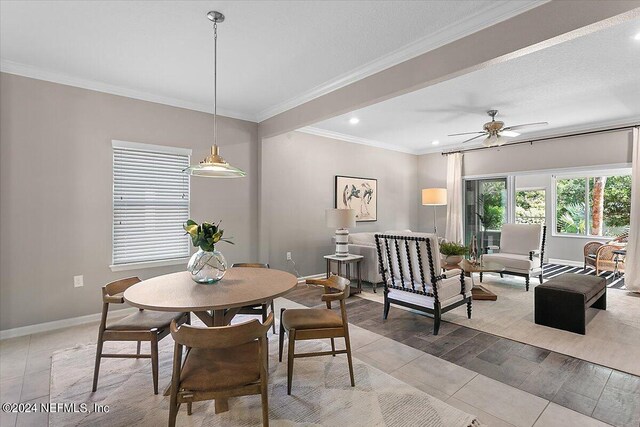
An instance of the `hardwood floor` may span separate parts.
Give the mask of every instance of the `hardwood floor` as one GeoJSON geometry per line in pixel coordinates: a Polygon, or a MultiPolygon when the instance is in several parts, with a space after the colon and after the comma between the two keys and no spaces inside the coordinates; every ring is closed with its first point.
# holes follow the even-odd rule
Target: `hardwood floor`
{"type": "MultiPolygon", "coordinates": [[[[392,306],[388,320],[382,321],[382,304],[353,295],[348,301],[348,315],[350,323],[379,334],[423,352],[432,355],[554,403],[616,426],[638,426],[640,422],[640,377],[561,354],[445,321],[441,325],[439,335],[433,336],[433,320],[423,315],[392,306]]],[[[300,287],[286,297],[291,300],[310,307],[317,305],[319,290],[312,288],[300,287]]]]}

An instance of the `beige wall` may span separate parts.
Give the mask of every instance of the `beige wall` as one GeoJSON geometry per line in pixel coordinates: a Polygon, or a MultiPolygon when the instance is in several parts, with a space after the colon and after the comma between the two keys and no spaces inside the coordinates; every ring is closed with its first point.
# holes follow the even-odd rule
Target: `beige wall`
{"type": "Polygon", "coordinates": [[[337,174],[378,179],[378,220],[374,222],[362,222],[349,232],[382,231],[393,229],[414,229],[417,225],[417,208],[419,199],[417,169],[417,156],[327,138],[300,132],[292,132],[262,141],[262,155],[261,258],[276,268],[291,270],[286,261],[286,252],[290,251],[301,275],[322,273],[325,269],[323,255],[335,253],[331,239],[335,230],[325,227],[325,209],[334,207],[334,179],[337,174]]]}
{"type": "MultiPolygon", "coordinates": [[[[186,268],[182,265],[111,273],[112,191],[111,139],[193,148],[192,163],[206,156],[212,137],[212,115],[1,73],[0,82],[0,330],[96,313],[101,309],[100,287],[111,280],[134,275],[144,278],[186,268]],[[73,288],[73,275],[84,275],[84,287],[73,288]]],[[[235,180],[192,179],[191,216],[197,220],[222,219],[226,231],[237,244],[220,246],[230,263],[257,259],[257,197],[258,191],[257,124],[221,117],[218,135],[223,155],[234,165],[248,171],[248,178],[235,180]]]]}
{"type": "MultiPolygon", "coordinates": [[[[550,221],[551,179],[549,174],[535,174],[535,171],[554,170],[574,168],[590,168],[611,165],[630,165],[632,152],[631,131],[618,131],[584,136],[551,140],[530,145],[526,144],[498,149],[474,151],[465,154],[463,160],[463,175],[470,176],[520,174],[524,172],[532,175],[522,175],[522,179],[516,181],[516,185],[527,186],[531,184],[533,179],[542,180],[547,192],[547,217],[550,221]]],[[[446,156],[433,153],[419,156],[419,188],[446,186],[446,156]]],[[[590,239],[574,237],[554,237],[548,228],[547,254],[549,258],[568,260],[578,262],[582,261],[582,250],[585,243],[590,239]]],[[[430,230],[433,218],[432,209],[420,209],[420,225],[430,230]]],[[[444,230],[446,209],[438,210],[438,232],[442,235],[444,230]]]]}

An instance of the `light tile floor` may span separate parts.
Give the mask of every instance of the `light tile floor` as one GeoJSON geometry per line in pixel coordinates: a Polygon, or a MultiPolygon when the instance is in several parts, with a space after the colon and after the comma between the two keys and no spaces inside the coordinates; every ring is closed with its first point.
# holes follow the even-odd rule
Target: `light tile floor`
{"type": "MultiPolygon", "coordinates": [[[[550,402],[534,395],[494,380],[455,364],[352,324],[350,328],[354,356],[464,411],[477,415],[483,424],[498,426],[589,426],[606,425],[594,419],[550,402]]],[[[47,402],[49,398],[49,387],[51,355],[57,350],[96,341],[98,323],[94,323],[39,334],[0,341],[0,394],[2,402],[47,402]]],[[[23,414],[1,413],[0,426],[42,426],[48,423],[48,414],[23,414]]],[[[279,299],[276,303],[276,313],[283,305],[290,308],[303,306],[289,300],[279,299]]],[[[620,380],[619,389],[623,390],[638,387],[620,380]]]]}

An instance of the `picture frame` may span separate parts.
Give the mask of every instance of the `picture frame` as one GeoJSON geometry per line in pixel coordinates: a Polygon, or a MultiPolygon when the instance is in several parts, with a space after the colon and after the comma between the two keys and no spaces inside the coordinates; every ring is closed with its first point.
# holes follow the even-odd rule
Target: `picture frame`
{"type": "Polygon", "coordinates": [[[356,212],[356,222],[373,222],[377,221],[377,196],[378,192],[377,183],[377,179],[339,175],[335,175],[335,188],[334,207],[340,209],[354,209],[356,212]]]}

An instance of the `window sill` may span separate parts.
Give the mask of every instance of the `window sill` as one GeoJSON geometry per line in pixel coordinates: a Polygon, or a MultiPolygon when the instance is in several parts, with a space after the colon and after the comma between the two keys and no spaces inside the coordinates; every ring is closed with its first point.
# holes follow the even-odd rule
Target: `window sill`
{"type": "Polygon", "coordinates": [[[135,270],[148,268],[168,266],[177,265],[186,265],[190,257],[186,257],[184,258],[171,259],[165,260],[151,261],[131,263],[126,264],[110,265],[110,269],[115,272],[120,271],[135,270]]]}
{"type": "Polygon", "coordinates": [[[565,238],[572,238],[593,240],[600,241],[608,241],[612,240],[616,237],[615,236],[611,237],[603,236],[579,235],[564,234],[560,234],[552,233],[552,237],[565,238]]]}

